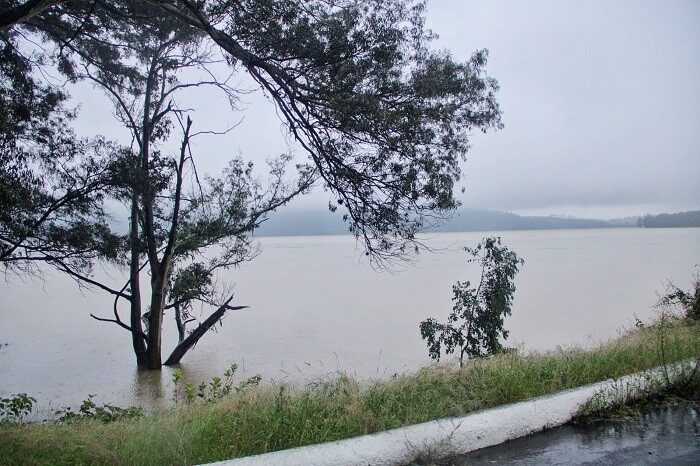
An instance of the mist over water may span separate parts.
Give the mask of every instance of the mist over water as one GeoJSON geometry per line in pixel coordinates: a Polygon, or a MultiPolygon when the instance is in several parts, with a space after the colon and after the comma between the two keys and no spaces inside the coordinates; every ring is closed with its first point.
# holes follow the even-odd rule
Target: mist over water
{"type": "MultiPolygon", "coordinates": [[[[415,264],[395,273],[374,271],[350,236],[261,238],[263,253],[253,261],[227,273],[226,278],[236,283],[235,304],[251,308],[230,313],[216,331],[206,335],[179,365],[187,379],[198,384],[220,374],[234,361],[242,367],[240,378],[262,373],[263,383],[284,382],[303,384],[341,370],[361,379],[382,378],[414,369],[430,362],[418,329],[419,322],[431,316],[444,321],[451,308],[452,286],[456,281],[479,280],[479,271],[462,250],[490,233],[443,233],[427,240],[436,253],[420,253],[415,264]]],[[[590,347],[634,325],[635,316],[644,321],[656,315],[652,307],[668,279],[687,290],[700,259],[700,229],[631,229],[516,231],[497,233],[506,245],[526,261],[515,281],[517,288],[512,316],[504,324],[511,333],[506,345],[539,352],[573,344],[590,347]]],[[[112,298],[98,291],[80,290],[72,280],[53,272],[44,283],[13,279],[0,285],[0,342],[8,345],[0,347],[0,396],[23,392],[36,397],[44,410],[77,405],[91,393],[96,401],[120,405],[167,406],[173,402],[172,369],[165,367],[161,373],[137,370],[128,333],[113,324],[94,321],[89,313],[111,318],[112,298]]],[[[171,317],[165,317],[164,355],[175,345],[177,335],[171,317]]]]}

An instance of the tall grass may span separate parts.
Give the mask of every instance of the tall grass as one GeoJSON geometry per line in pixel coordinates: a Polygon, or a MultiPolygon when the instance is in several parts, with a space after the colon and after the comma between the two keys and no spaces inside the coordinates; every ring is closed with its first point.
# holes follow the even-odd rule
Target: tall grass
{"type": "Polygon", "coordinates": [[[27,424],[7,424],[0,426],[0,462],[10,464],[189,464],[213,461],[346,438],[445,417],[455,416],[623,375],[691,357],[700,357],[700,325],[684,319],[665,319],[664,324],[635,329],[595,349],[562,349],[541,354],[520,355],[512,351],[482,360],[471,361],[461,370],[449,364],[434,364],[415,373],[384,381],[360,383],[343,374],[302,388],[274,384],[227,397],[215,403],[179,406],[164,414],[113,422],[83,421],[65,425],[27,424]]]}

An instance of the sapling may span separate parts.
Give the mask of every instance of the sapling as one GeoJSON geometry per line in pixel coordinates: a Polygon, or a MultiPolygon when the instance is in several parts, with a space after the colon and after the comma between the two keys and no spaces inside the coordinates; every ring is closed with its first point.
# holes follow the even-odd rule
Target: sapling
{"type": "Polygon", "coordinates": [[[504,317],[511,315],[511,308],[516,287],[513,282],[515,276],[524,262],[516,253],[501,245],[501,237],[489,237],[484,239],[474,248],[463,248],[471,257],[468,262],[478,262],[481,266],[481,277],[477,288],[472,287],[470,282],[457,282],[453,287],[453,297],[454,305],[447,322],[443,324],[432,318],[420,323],[421,337],[427,341],[430,357],[439,361],[444,344],[444,353],[451,354],[458,350],[461,368],[465,357],[479,358],[496,353],[502,348],[500,338],[507,339],[508,331],[504,329],[504,317]]]}

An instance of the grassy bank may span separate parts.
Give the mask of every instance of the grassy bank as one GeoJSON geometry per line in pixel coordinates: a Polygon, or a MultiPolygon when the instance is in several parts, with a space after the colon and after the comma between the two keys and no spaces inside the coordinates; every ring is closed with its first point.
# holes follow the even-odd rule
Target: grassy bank
{"type": "Polygon", "coordinates": [[[462,371],[444,364],[429,366],[413,374],[385,381],[360,384],[344,375],[300,389],[281,385],[257,387],[240,394],[232,394],[215,403],[180,406],[164,414],[105,423],[87,420],[64,425],[7,423],[0,426],[0,457],[5,464],[76,464],[85,463],[108,464],[189,464],[213,461],[351,437],[440,418],[459,415],[507,403],[514,402],[692,357],[700,357],[700,324],[673,318],[663,324],[635,329],[593,350],[564,349],[543,354],[519,355],[513,352],[469,363],[462,371]]]}

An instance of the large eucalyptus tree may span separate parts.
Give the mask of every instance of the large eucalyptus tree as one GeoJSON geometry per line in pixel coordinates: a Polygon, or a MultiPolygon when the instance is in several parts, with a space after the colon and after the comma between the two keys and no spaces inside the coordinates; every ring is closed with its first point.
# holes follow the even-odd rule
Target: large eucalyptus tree
{"type": "MultiPolygon", "coordinates": [[[[129,238],[124,238],[130,275],[128,282],[120,290],[98,285],[115,296],[114,318],[92,317],[113,322],[130,331],[138,363],[154,370],[161,366],[161,345],[164,315],[172,313],[180,340],[164,364],[175,364],[228,310],[241,309],[230,305],[233,293],[221,295],[215,287],[215,272],[252,258],[256,253],[248,236],[269,213],[308,189],[316,179],[312,169],[300,167],[294,180],[287,179],[286,170],[290,157],[285,155],[270,160],[269,184],[265,186],[253,177],[252,165],[237,157],[230,160],[221,177],[199,179],[190,142],[194,136],[191,110],[178,106],[178,94],[203,86],[213,87],[230,103],[236,102],[236,92],[209,67],[217,61],[200,30],[181,26],[179,21],[159,10],[154,13],[136,2],[122,12],[126,17],[139,19],[101,33],[97,44],[90,38],[65,45],[70,51],[60,61],[61,70],[73,80],[85,79],[91,81],[104,91],[113,103],[115,116],[131,133],[131,149],[111,162],[111,194],[130,206],[129,238]],[[196,320],[191,312],[194,302],[214,308],[188,333],[186,325],[196,320]],[[161,144],[176,137],[181,139],[179,154],[168,155],[161,144]],[[130,310],[129,324],[121,320],[119,313],[120,300],[127,300],[130,310]],[[142,290],[141,273],[145,267],[151,280],[147,292],[142,290]]],[[[92,280],[64,266],[63,270],[82,282],[92,280]]]]}
{"type": "MultiPolygon", "coordinates": [[[[351,231],[363,244],[368,255],[380,263],[402,256],[407,248],[419,245],[416,234],[424,227],[448,217],[457,205],[453,192],[461,177],[460,162],[466,155],[471,131],[500,127],[500,111],[495,98],[497,82],[485,74],[486,51],[476,51],[467,63],[455,62],[448,53],[430,50],[433,34],[424,28],[424,3],[407,0],[250,0],[228,1],[151,0],[145,1],[0,1],[0,26],[5,36],[38,34],[56,46],[53,53],[60,70],[72,79],[90,78],[110,93],[122,122],[131,130],[134,145],[110,170],[122,170],[110,191],[130,203],[132,221],[128,240],[131,280],[123,290],[110,290],[116,297],[131,300],[131,325],[112,319],[132,332],[139,362],[155,369],[161,365],[155,349],[163,313],[171,306],[185,310],[193,294],[181,286],[196,283],[195,290],[206,290],[211,266],[192,261],[190,252],[208,244],[208,239],[241,241],[265,214],[315,183],[321,184],[336,200],[328,205],[333,212],[340,207],[351,231]],[[189,150],[192,123],[169,97],[187,84],[174,79],[182,66],[205,50],[222,54],[232,72],[247,73],[273,103],[289,134],[308,157],[293,184],[283,185],[283,160],[273,166],[273,187],[266,191],[253,182],[246,164],[237,160],[223,179],[213,181],[207,195],[183,196],[185,166],[192,163],[189,150]],[[134,298],[143,257],[151,271],[151,313],[145,333],[140,326],[141,311],[134,298]],[[180,155],[171,160],[151,148],[178,127],[182,141],[180,155]],[[175,271],[179,253],[183,259],[181,273],[175,271]],[[231,228],[211,233],[223,224],[231,228]],[[216,214],[204,212],[216,205],[216,214]]],[[[236,91],[214,82],[224,93],[225,100],[236,91]]]]}

